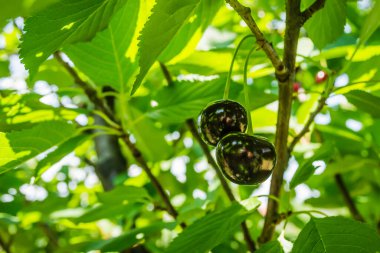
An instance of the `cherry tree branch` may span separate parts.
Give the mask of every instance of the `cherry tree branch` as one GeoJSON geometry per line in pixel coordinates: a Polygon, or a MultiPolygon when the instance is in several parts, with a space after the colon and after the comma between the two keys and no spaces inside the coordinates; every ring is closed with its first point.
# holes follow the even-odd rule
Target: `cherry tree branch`
{"type": "Polygon", "coordinates": [[[243,5],[237,0],[225,0],[238,14],[243,20],[247,25],[255,37],[257,43],[263,50],[271,62],[275,69],[276,75],[278,79],[282,80],[287,79],[288,71],[278,55],[272,44],[268,41],[267,41],[262,32],[253,18],[251,14],[251,9],[243,5]]]}
{"type": "MultiPolygon", "coordinates": [[[[289,72],[288,78],[284,80],[277,78],[279,82],[279,99],[277,116],[276,133],[275,144],[277,155],[277,163],[272,176],[270,190],[270,194],[279,198],[282,187],[284,171],[287,167],[289,158],[287,145],[289,130],[289,125],[292,103],[292,90],[295,77],[295,63],[299,34],[301,26],[300,19],[300,0],[288,0],[286,3],[286,25],[284,43],[284,56],[283,61],[289,72]]],[[[268,201],[268,206],[263,229],[259,239],[260,244],[271,240],[275,230],[279,207],[279,203],[270,198],[268,201]]]]}
{"type": "Polygon", "coordinates": [[[309,132],[311,124],[314,122],[316,116],[321,112],[325,105],[328,98],[333,90],[334,86],[333,87],[334,82],[335,81],[329,80],[334,78],[331,75],[326,83],[325,89],[320,98],[318,102],[318,104],[316,108],[313,112],[311,112],[307,121],[300,132],[296,135],[290,144],[288,148],[288,152],[290,156],[293,150],[296,145],[307,132],[309,132]]]}
{"type": "Polygon", "coordinates": [[[11,249],[10,243],[6,243],[2,237],[0,235],[0,248],[1,248],[5,251],[3,252],[10,253],[11,253],[10,247],[11,249]]]}
{"type": "Polygon", "coordinates": [[[311,18],[314,13],[323,8],[325,4],[325,0],[316,0],[314,3],[301,13],[301,25],[303,25],[307,20],[311,18]]]}
{"type": "MultiPolygon", "coordinates": [[[[189,130],[193,136],[200,146],[207,160],[210,165],[215,171],[224,191],[231,202],[237,201],[231,189],[214,159],[211,154],[208,146],[202,139],[197,129],[196,124],[193,119],[186,120],[186,124],[189,130]]],[[[246,223],[245,221],[241,223],[241,227],[247,246],[251,252],[256,252],[256,247],[255,243],[251,237],[246,223]]],[[[160,62],[160,66],[168,85],[173,85],[173,79],[166,65],[160,62]]]]}
{"type": "MultiPolygon", "coordinates": [[[[96,106],[114,122],[118,125],[118,129],[122,131],[121,139],[124,142],[131,152],[136,161],[141,167],[147,175],[150,180],[164,203],[165,203],[168,212],[173,218],[177,218],[178,214],[174,207],[171,203],[168,195],[161,184],[151,170],[143,156],[141,152],[136,146],[130,139],[130,135],[127,131],[123,129],[118,120],[113,113],[110,112],[108,107],[103,99],[99,98],[95,89],[78,75],[75,69],[74,69],[66,62],[65,62],[57,51],[54,55],[55,57],[62,65],[72,76],[77,84],[83,89],[90,100],[96,106]]],[[[180,223],[181,227],[186,227],[185,223],[180,223]]]]}
{"type": "Polygon", "coordinates": [[[337,174],[334,176],[335,180],[335,181],[339,189],[342,194],[344,201],[346,204],[353,218],[359,221],[364,222],[365,222],[364,218],[363,217],[357,208],[347,188],[346,184],[345,184],[341,174],[337,174]]]}
{"type": "Polygon", "coordinates": [[[73,78],[76,84],[80,86],[83,90],[87,96],[94,104],[98,109],[104,113],[107,117],[111,119],[114,118],[112,111],[108,106],[106,103],[106,101],[100,98],[96,89],[94,88],[80,77],[73,67],[72,68],[68,62],[64,61],[59,52],[55,52],[54,54],[54,58],[64,67],[73,78]]]}

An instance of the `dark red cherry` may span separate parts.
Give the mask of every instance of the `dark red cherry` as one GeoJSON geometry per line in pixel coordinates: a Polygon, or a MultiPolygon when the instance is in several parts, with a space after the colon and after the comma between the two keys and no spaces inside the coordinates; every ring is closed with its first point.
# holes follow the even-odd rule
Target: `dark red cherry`
{"type": "Polygon", "coordinates": [[[269,178],[276,164],[276,152],[274,146],[265,138],[257,136],[253,136],[243,133],[232,133],[222,138],[218,144],[216,150],[216,155],[217,161],[223,173],[228,179],[237,184],[244,185],[249,185],[260,184],[269,178]]]}
{"type": "Polygon", "coordinates": [[[294,93],[298,93],[299,89],[301,88],[301,84],[298,82],[294,82],[293,85],[293,91],[294,93]]]}
{"type": "Polygon", "coordinates": [[[237,102],[229,100],[218,100],[206,106],[201,113],[198,119],[198,124],[201,135],[204,141],[209,145],[216,146],[220,139],[226,135],[233,132],[245,132],[247,128],[247,113],[243,106],[237,102]]]}
{"type": "Polygon", "coordinates": [[[319,84],[319,83],[323,83],[327,79],[328,75],[325,71],[321,70],[319,71],[318,71],[315,77],[315,82],[319,84]]]}

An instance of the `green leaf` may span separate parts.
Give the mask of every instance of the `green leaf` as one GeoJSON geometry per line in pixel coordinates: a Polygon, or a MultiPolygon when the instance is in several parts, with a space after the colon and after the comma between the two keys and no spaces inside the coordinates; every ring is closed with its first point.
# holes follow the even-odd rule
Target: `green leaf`
{"type": "Polygon", "coordinates": [[[233,50],[225,50],[223,51],[219,50],[217,51],[196,51],[194,52],[184,59],[181,59],[180,61],[168,64],[169,70],[179,71],[184,70],[191,73],[195,73],[203,75],[209,75],[219,73],[226,73],[230,70],[228,64],[224,64],[227,62],[231,62],[233,54],[233,50]]]}
{"type": "Polygon", "coordinates": [[[47,122],[42,122],[35,126],[29,129],[24,129],[20,131],[15,131],[7,133],[0,133],[0,173],[1,173],[14,168],[31,158],[55,146],[69,138],[74,134],[75,130],[74,125],[61,121],[45,121],[47,122]]]}
{"type": "Polygon", "coordinates": [[[154,162],[161,161],[167,159],[172,153],[172,148],[165,140],[165,132],[158,128],[154,124],[150,119],[145,117],[139,110],[131,105],[127,105],[126,108],[129,120],[129,128],[136,140],[136,144],[138,148],[142,151],[147,160],[154,162]]]}
{"type": "Polygon", "coordinates": [[[207,252],[224,241],[234,232],[239,228],[241,222],[245,220],[258,206],[258,205],[253,209],[249,211],[245,210],[241,205],[234,203],[229,207],[219,212],[213,212],[196,221],[182,232],[170,245],[166,252],[169,253],[188,253],[190,248],[192,253],[202,253],[207,252]]]}
{"type": "Polygon", "coordinates": [[[53,53],[65,45],[76,42],[90,40],[100,30],[104,29],[108,24],[114,12],[119,9],[127,0],[63,0],[40,12],[34,16],[26,20],[21,44],[20,57],[28,70],[31,77],[32,78],[37,71],[39,66],[43,62],[53,53]]]}
{"type": "Polygon", "coordinates": [[[84,142],[89,139],[92,135],[81,134],[73,137],[58,145],[57,149],[56,149],[48,154],[44,159],[40,160],[35,170],[36,179],[37,179],[48,169],[54,164],[58,162],[68,154],[73,151],[84,142]]]}
{"type": "Polygon", "coordinates": [[[32,13],[34,13],[45,8],[53,3],[55,3],[60,0],[11,0],[13,1],[5,0],[0,0],[0,23],[6,20],[7,19],[12,19],[16,18],[20,16],[23,17],[27,17],[32,13]]]}
{"type": "Polygon", "coordinates": [[[342,158],[338,158],[332,163],[328,164],[328,165],[325,171],[322,175],[322,176],[329,177],[338,173],[344,173],[357,170],[355,171],[374,170],[378,170],[380,166],[380,165],[379,161],[371,159],[366,159],[362,157],[354,155],[347,155],[342,158]]]}
{"type": "Polygon", "coordinates": [[[133,212],[135,208],[140,209],[141,209],[142,204],[129,204],[109,205],[101,204],[99,205],[95,205],[97,206],[91,208],[78,217],[76,217],[72,218],[72,221],[76,223],[87,223],[103,219],[114,219],[120,216],[127,215],[129,211],[130,212],[133,212]]]}
{"type": "Polygon", "coordinates": [[[53,58],[44,62],[40,67],[34,78],[35,81],[42,80],[48,82],[49,84],[53,84],[57,85],[61,88],[64,87],[68,87],[72,86],[75,82],[73,78],[59,62],[54,58],[53,58]]]}
{"type": "Polygon", "coordinates": [[[311,158],[305,160],[299,167],[290,182],[290,188],[294,188],[298,185],[304,182],[312,176],[317,168],[319,168],[312,165],[314,161],[322,160],[326,160],[330,158],[330,157],[334,155],[334,145],[330,143],[326,143],[326,144],[320,147],[311,158]]]}
{"type": "Polygon", "coordinates": [[[293,248],[292,253],[349,253],[366,252],[370,253],[378,251],[380,248],[380,239],[376,231],[366,224],[341,217],[326,217],[328,218],[316,219],[311,219],[310,221],[303,229],[296,240],[293,248]]]}
{"type": "Polygon", "coordinates": [[[188,81],[180,82],[176,82],[172,85],[168,87],[165,87],[158,92],[152,99],[158,103],[158,105],[147,112],[147,116],[164,123],[179,123],[183,122],[187,119],[197,117],[202,109],[209,103],[215,100],[222,99],[225,82],[225,78],[204,82],[192,82],[188,81]]]}
{"type": "Polygon", "coordinates": [[[131,247],[152,237],[154,234],[159,233],[164,229],[168,229],[171,230],[175,228],[176,224],[175,222],[167,223],[162,222],[158,222],[153,224],[146,227],[138,228],[127,232],[117,237],[107,240],[93,243],[92,241],[86,248],[81,250],[86,252],[94,250],[100,250],[103,252],[120,252],[131,247]]]}
{"type": "Polygon", "coordinates": [[[347,93],[343,95],[348,99],[350,103],[354,105],[359,109],[368,113],[375,117],[379,118],[380,116],[380,97],[378,97],[364,91],[358,90],[354,90],[347,93]]]}
{"type": "Polygon", "coordinates": [[[124,202],[146,202],[150,200],[150,196],[144,188],[140,187],[122,185],[117,187],[111,191],[105,192],[101,192],[97,194],[99,201],[105,204],[111,205],[116,205],[121,204],[124,202]]]}
{"type": "Polygon", "coordinates": [[[139,48],[140,59],[139,60],[140,71],[133,85],[132,94],[137,90],[146,74],[157,58],[160,55],[193,12],[200,0],[157,0],[157,4],[153,7],[152,14],[145,25],[140,37],[139,48]]]}
{"type": "Polygon", "coordinates": [[[5,213],[0,213],[0,224],[11,225],[17,225],[20,221],[18,217],[10,215],[11,214],[5,213]]]}
{"type": "Polygon", "coordinates": [[[379,19],[380,7],[380,1],[376,0],[378,1],[373,1],[375,2],[370,13],[368,14],[363,26],[362,25],[360,36],[360,43],[363,44],[367,41],[380,25],[379,19]]]}
{"type": "Polygon", "coordinates": [[[180,53],[184,48],[188,51],[192,50],[195,48],[203,33],[211,22],[219,9],[222,5],[224,1],[218,0],[202,0],[196,8],[192,17],[192,20],[181,27],[180,29],[162,53],[160,54],[159,59],[162,62],[167,62],[180,53]]]}
{"type": "Polygon", "coordinates": [[[333,126],[327,125],[317,125],[316,128],[322,132],[326,133],[339,137],[351,140],[352,141],[363,143],[364,143],[365,140],[359,135],[354,133],[354,132],[341,128],[333,126]]]}
{"type": "Polygon", "coordinates": [[[122,9],[114,15],[107,29],[97,34],[91,42],[78,43],[65,47],[64,51],[74,63],[76,67],[89,77],[96,84],[100,86],[111,85],[114,89],[119,90],[124,87],[137,69],[137,63],[132,63],[132,60],[126,56],[127,51],[130,46],[136,28],[139,10],[139,1],[128,1],[122,9]]]}
{"type": "Polygon", "coordinates": [[[266,243],[260,247],[261,248],[257,250],[256,253],[284,253],[284,251],[280,243],[276,240],[277,241],[271,241],[267,243],[266,243]]]}
{"type": "Polygon", "coordinates": [[[10,75],[9,66],[9,61],[0,61],[0,78],[2,77],[6,77],[10,75]]]}
{"type": "Polygon", "coordinates": [[[305,28],[309,36],[317,47],[321,49],[329,43],[333,42],[339,37],[343,34],[345,22],[346,22],[346,0],[328,0],[325,4],[324,8],[315,13],[305,24],[305,28]]]}

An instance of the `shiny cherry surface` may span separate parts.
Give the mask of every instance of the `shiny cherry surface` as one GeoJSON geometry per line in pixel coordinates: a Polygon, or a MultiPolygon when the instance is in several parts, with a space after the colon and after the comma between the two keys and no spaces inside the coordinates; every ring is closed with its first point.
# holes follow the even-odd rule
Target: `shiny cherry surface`
{"type": "Polygon", "coordinates": [[[317,84],[322,83],[327,80],[328,76],[328,75],[325,71],[321,70],[319,71],[318,71],[315,77],[315,81],[317,84]]]}
{"type": "Polygon", "coordinates": [[[247,128],[247,113],[243,106],[237,102],[229,100],[220,100],[212,103],[207,106],[203,110],[200,115],[198,119],[198,124],[201,135],[204,141],[209,145],[216,146],[220,139],[226,135],[230,133],[237,132],[245,132],[247,128]]]}
{"type": "Polygon", "coordinates": [[[263,182],[270,177],[276,163],[276,152],[274,146],[265,138],[257,136],[253,136],[243,133],[232,133],[222,138],[218,144],[216,150],[216,155],[217,161],[223,173],[228,179],[237,184],[248,185],[258,184],[263,182]]]}

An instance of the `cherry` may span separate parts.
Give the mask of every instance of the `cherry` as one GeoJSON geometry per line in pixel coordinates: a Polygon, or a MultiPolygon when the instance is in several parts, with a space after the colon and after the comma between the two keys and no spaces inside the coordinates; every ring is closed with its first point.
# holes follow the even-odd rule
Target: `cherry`
{"type": "Polygon", "coordinates": [[[293,91],[294,93],[298,93],[299,89],[301,88],[301,84],[298,82],[294,82],[293,85],[293,91]]]}
{"type": "Polygon", "coordinates": [[[198,123],[202,138],[205,142],[212,146],[216,146],[220,139],[226,135],[233,132],[245,132],[247,128],[247,113],[243,106],[237,102],[229,100],[219,100],[209,104],[202,111],[198,119],[198,123]]]}
{"type": "Polygon", "coordinates": [[[231,133],[221,139],[216,148],[216,155],[217,161],[223,173],[228,179],[237,184],[246,185],[258,184],[263,182],[268,179],[272,172],[276,163],[276,154],[274,146],[265,138],[257,136],[253,136],[243,133],[231,133]]]}
{"type": "Polygon", "coordinates": [[[326,82],[326,80],[328,76],[326,72],[322,70],[318,71],[315,77],[315,82],[318,83],[323,83],[325,80],[326,82]]]}

